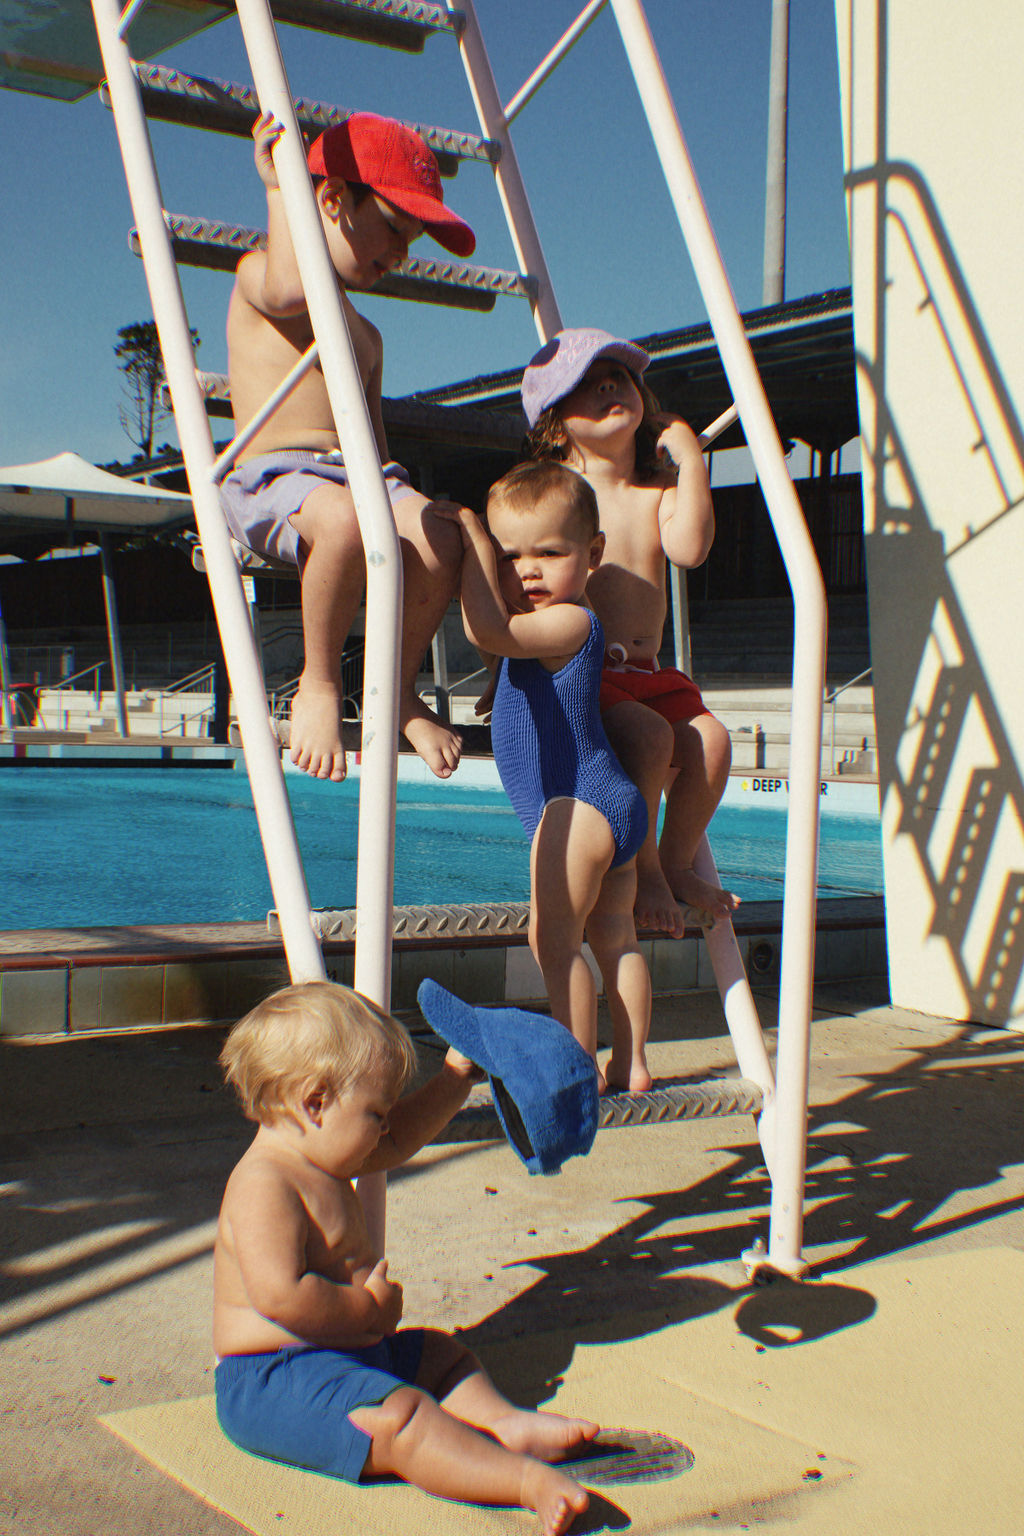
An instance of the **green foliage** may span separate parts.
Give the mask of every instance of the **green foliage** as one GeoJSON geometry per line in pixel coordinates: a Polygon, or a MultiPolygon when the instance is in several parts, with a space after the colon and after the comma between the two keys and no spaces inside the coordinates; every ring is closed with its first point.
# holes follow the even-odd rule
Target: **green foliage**
{"type": "MultiPolygon", "coordinates": [[[[123,390],[127,401],[119,407],[121,425],[126,434],[146,458],[151,458],[156,430],[172,413],[161,402],[161,387],[166,379],[155,322],[149,319],[120,328],[114,352],[124,377],[123,390]]],[[[200,339],[193,329],[190,334],[194,351],[200,344],[200,339]]]]}

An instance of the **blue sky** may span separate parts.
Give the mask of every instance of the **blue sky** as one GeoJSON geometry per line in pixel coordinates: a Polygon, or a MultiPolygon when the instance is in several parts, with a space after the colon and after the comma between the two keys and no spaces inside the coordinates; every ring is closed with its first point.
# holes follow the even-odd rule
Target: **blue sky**
{"type": "MultiPolygon", "coordinates": [[[[120,379],[113,353],[117,330],[152,314],[140,262],[126,246],[132,221],[111,115],[94,97],[73,105],[0,91],[0,127],[8,149],[0,173],[4,212],[0,405],[0,464],[28,462],[69,448],[98,463],[134,453],[119,423],[120,379]]],[[[607,9],[513,126],[514,140],[565,324],[595,324],[631,337],[706,319],[612,15],[607,9]]],[[[740,309],[761,304],[770,0],[647,0],[647,12],[740,309]]],[[[789,200],[786,295],[791,298],[847,284],[849,273],[832,0],[791,0],[789,200]]],[[[295,94],[475,132],[475,114],[454,44],[435,36],[418,58],[282,27],[282,48],[295,94]]],[[[386,394],[395,395],[526,362],[538,342],[525,302],[501,298],[490,316],[371,298],[359,302],[384,333],[386,394]]],[[[157,123],[152,132],[166,208],[262,226],[265,206],[246,141],[157,123]]],[[[584,0],[476,0],[502,98],[509,99],[580,9],[584,0]]],[[[492,178],[484,167],[464,164],[445,197],[477,230],[479,264],[510,268],[515,264],[492,178]]],[[[229,276],[183,268],[182,279],[190,320],[201,336],[200,367],[222,372],[229,276]]],[[[193,73],[251,82],[236,23],[224,22],[162,60],[193,73]]],[[[172,422],[160,437],[176,441],[172,422]]]]}

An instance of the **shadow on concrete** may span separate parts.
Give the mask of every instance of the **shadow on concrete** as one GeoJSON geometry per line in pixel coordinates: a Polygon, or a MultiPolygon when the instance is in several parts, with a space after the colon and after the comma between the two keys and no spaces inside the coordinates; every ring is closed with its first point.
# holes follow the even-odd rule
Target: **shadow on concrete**
{"type": "MultiPolygon", "coordinates": [[[[866,1321],[876,1306],[869,1293],[831,1280],[798,1285],[780,1279],[761,1290],[678,1272],[704,1265],[735,1262],[759,1231],[766,1233],[771,1188],[754,1138],[724,1168],[684,1190],[627,1197],[645,1209],[586,1250],[530,1258],[529,1265],[545,1271],[532,1286],[462,1336],[482,1350],[500,1382],[505,1355],[518,1392],[536,1406],[552,1397],[569,1368],[576,1344],[615,1342],[688,1321],[737,1302],[736,1327],[767,1347],[790,1347],[866,1321]],[[525,1342],[543,1334],[543,1346],[532,1356],[525,1342]],[[494,1346],[516,1339],[514,1359],[494,1346]]],[[[923,1048],[890,1070],[859,1076],[852,1093],[810,1111],[804,1251],[831,1246],[839,1254],[820,1267],[832,1275],[869,1260],[911,1250],[1023,1209],[1024,1199],[986,1197],[1006,1166],[1020,1161],[1019,1108],[1024,1066],[1024,1044],[1011,1035],[995,1039],[951,1026],[951,1039],[923,1048]],[[963,1196],[978,1192],[965,1210],[963,1196]]]]}
{"type": "MultiPolygon", "coordinates": [[[[216,1060],[223,1034],[215,1029],[26,1045],[0,1041],[0,1210],[4,1239],[0,1278],[0,1336],[116,1292],[209,1251],[224,1182],[252,1134],[220,1083],[216,1060]]],[[[911,1250],[1020,1210],[1024,1199],[998,1197],[1001,1169],[1020,1161],[1019,1114],[1024,1045],[1017,1037],[950,1027],[948,1039],[901,1055],[890,1070],[858,1071],[854,1087],[811,1110],[804,1251],[830,1248],[829,1275],[864,1261],[911,1250]]],[[[682,1189],[628,1194],[630,1218],[585,1250],[530,1258],[529,1266],[544,1271],[528,1288],[464,1335],[473,1346],[561,1333],[566,1343],[528,1367],[534,1402],[550,1397],[571,1360],[574,1344],[624,1340],[740,1302],[736,1324],[771,1347],[808,1341],[869,1316],[870,1297],[842,1285],[782,1286],[760,1293],[683,1271],[735,1260],[766,1227],[770,1188],[753,1129],[748,1144],[729,1147],[726,1165],[682,1189]]],[[[641,1127],[615,1135],[643,1138],[641,1127]]],[[[524,1352],[517,1349],[517,1392],[524,1352]]],[[[684,1170],[686,1128],[679,1126],[684,1170]]],[[[395,1177],[416,1178],[415,1165],[395,1177]]],[[[450,1155],[473,1156],[464,1145],[450,1155]]]]}
{"type": "MultiPolygon", "coordinates": [[[[187,1028],[127,1036],[81,1037],[44,1043],[0,1039],[0,1339],[147,1281],[212,1252],[215,1225],[226,1180],[254,1134],[222,1080],[217,1057],[227,1029],[187,1028]]],[[[418,1176],[414,1165],[391,1174],[393,1182],[418,1176]]],[[[473,1155],[464,1147],[450,1155],[473,1155]]]]}

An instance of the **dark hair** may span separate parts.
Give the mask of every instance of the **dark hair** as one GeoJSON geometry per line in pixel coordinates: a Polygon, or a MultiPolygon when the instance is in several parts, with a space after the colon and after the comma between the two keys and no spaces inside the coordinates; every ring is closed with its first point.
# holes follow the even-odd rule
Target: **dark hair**
{"type": "MultiPolygon", "coordinates": [[[[358,207],[369,196],[374,194],[374,189],[367,184],[346,180],[345,184],[352,194],[354,206],[358,207]]],[[[319,186],[328,180],[340,180],[345,178],[335,177],[326,177],[322,175],[312,174],[311,179],[313,184],[314,192],[318,191],[319,186]]]]}
{"type": "MultiPolygon", "coordinates": [[[[640,394],[643,405],[643,417],[635,435],[636,461],[636,474],[640,480],[656,480],[665,466],[655,450],[661,430],[655,419],[661,410],[657,399],[642,377],[627,369],[640,394]]],[[[558,401],[544,411],[533,428],[529,430],[524,440],[523,448],[529,459],[567,462],[572,456],[572,446],[561,416],[562,401],[558,401]]]]}
{"type": "Polygon", "coordinates": [[[566,466],[549,458],[536,459],[518,464],[491,487],[487,500],[488,512],[496,502],[518,513],[530,512],[549,497],[560,496],[579,527],[582,536],[590,543],[600,532],[598,506],[593,488],[582,476],[566,466]]]}

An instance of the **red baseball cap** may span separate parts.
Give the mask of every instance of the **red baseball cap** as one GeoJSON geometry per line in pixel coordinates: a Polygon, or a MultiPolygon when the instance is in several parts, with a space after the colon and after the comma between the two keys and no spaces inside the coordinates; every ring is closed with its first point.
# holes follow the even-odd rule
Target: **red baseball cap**
{"type": "Polygon", "coordinates": [[[401,211],[422,223],[426,231],[446,249],[462,258],[470,257],[475,248],[475,237],[470,227],[443,203],[443,193],[436,158],[421,136],[405,124],[370,113],[356,113],[342,123],[332,126],[317,138],[308,152],[307,161],[311,175],[334,177],[367,185],[401,211]]]}

